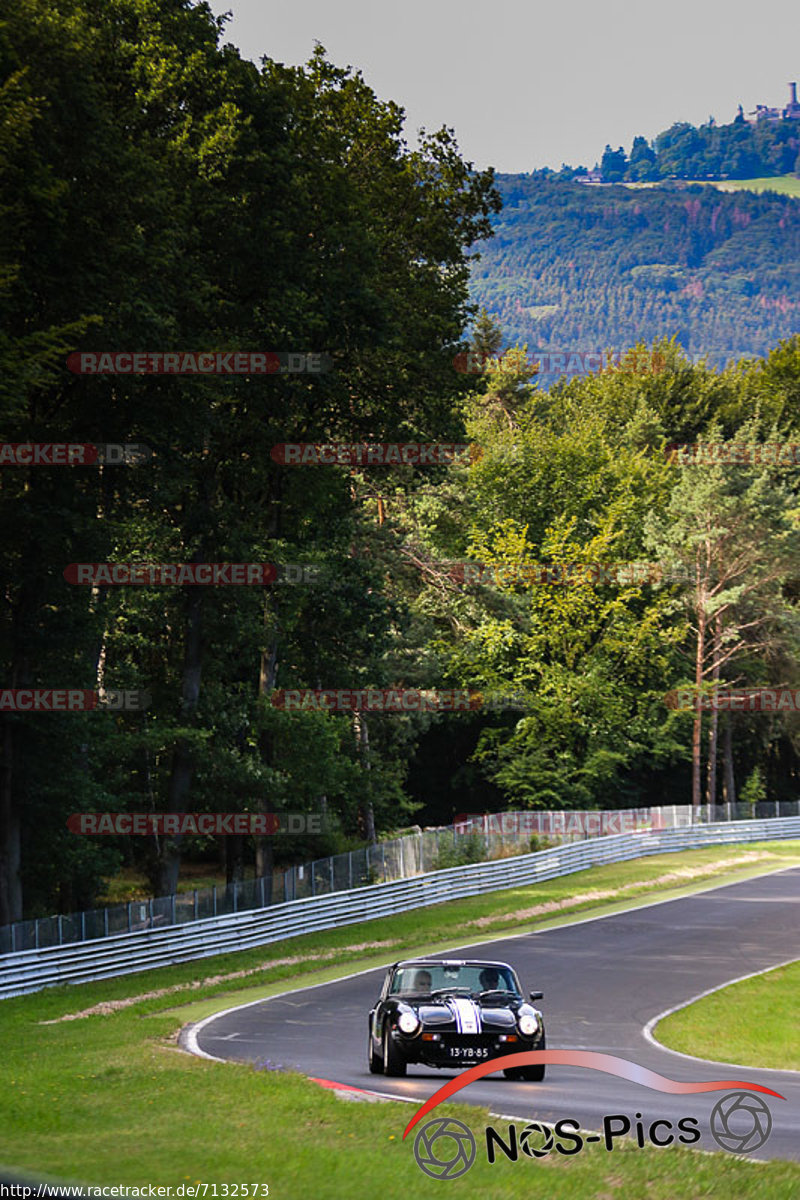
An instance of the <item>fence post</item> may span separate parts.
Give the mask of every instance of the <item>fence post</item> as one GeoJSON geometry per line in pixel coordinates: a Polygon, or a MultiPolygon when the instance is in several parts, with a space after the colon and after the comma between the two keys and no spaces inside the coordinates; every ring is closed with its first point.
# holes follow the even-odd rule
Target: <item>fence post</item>
{"type": "Polygon", "coordinates": [[[312,860],[310,867],[311,881],[311,893],[313,898],[315,895],[315,877],[314,866],[316,860],[312,860]]]}
{"type": "Polygon", "coordinates": [[[58,913],[58,935],[59,945],[63,945],[63,938],[62,915],[58,913]]]}
{"type": "Polygon", "coordinates": [[[329,856],[330,870],[330,882],[331,892],[333,893],[335,889],[334,886],[334,861],[333,856],[329,856]]]}
{"type": "Polygon", "coordinates": [[[424,873],[424,834],[420,831],[419,840],[420,850],[419,857],[420,873],[424,873]]]}
{"type": "Polygon", "coordinates": [[[176,895],[173,893],[170,898],[171,900],[171,921],[172,925],[177,924],[176,909],[176,895]]]}
{"type": "Polygon", "coordinates": [[[349,888],[352,889],[353,887],[353,872],[352,855],[352,851],[348,851],[348,866],[349,888]]]}
{"type": "Polygon", "coordinates": [[[381,845],[382,857],[382,863],[383,881],[386,882],[386,876],[385,853],[385,845],[382,841],[381,845]]]}
{"type": "Polygon", "coordinates": [[[365,848],[365,875],[367,882],[369,882],[370,870],[369,845],[367,844],[365,848]]]}
{"type": "Polygon", "coordinates": [[[106,906],[104,909],[104,928],[105,936],[108,936],[108,909],[106,906]]]}
{"type": "Polygon", "coordinates": [[[149,919],[150,929],[154,928],[154,915],[153,900],[151,897],[149,900],[149,919]]]}
{"type": "Polygon", "coordinates": [[[39,947],[39,921],[37,917],[34,922],[35,928],[34,927],[35,948],[38,949],[39,947]]]}
{"type": "Polygon", "coordinates": [[[217,912],[217,889],[216,884],[212,885],[213,901],[213,914],[216,918],[217,912]]]}
{"type": "Polygon", "coordinates": [[[237,904],[237,899],[238,897],[237,892],[238,884],[235,879],[233,882],[233,909],[234,913],[238,911],[237,904]]]}
{"type": "Polygon", "coordinates": [[[198,890],[194,888],[193,897],[193,919],[196,920],[198,919],[198,890]]]}
{"type": "Polygon", "coordinates": [[[85,918],[86,914],[84,910],[81,913],[81,940],[86,940],[85,923],[85,918]]]}
{"type": "Polygon", "coordinates": [[[406,878],[404,855],[404,838],[400,838],[398,841],[399,847],[400,869],[399,879],[406,878]]]}
{"type": "Polygon", "coordinates": [[[12,923],[11,928],[11,943],[12,953],[16,952],[16,937],[15,933],[16,927],[16,923],[12,923]]]}
{"type": "Polygon", "coordinates": [[[132,903],[133,902],[129,901],[127,907],[128,931],[131,931],[132,925],[132,903]]]}

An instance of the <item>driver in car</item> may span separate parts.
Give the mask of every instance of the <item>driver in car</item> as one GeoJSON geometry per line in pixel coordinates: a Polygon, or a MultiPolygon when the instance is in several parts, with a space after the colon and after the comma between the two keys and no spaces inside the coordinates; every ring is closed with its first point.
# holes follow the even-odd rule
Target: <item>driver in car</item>
{"type": "Polygon", "coordinates": [[[500,974],[497,968],[491,967],[487,967],[480,972],[479,979],[482,991],[491,991],[498,990],[500,986],[500,974]]]}
{"type": "Polygon", "coordinates": [[[414,981],[414,991],[419,992],[426,993],[430,992],[432,983],[432,978],[431,974],[428,970],[422,969],[417,972],[414,981]]]}

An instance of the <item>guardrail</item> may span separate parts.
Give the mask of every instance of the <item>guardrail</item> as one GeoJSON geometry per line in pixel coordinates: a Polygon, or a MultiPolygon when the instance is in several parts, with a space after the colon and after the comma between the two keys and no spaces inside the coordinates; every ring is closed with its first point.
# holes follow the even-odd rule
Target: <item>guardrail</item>
{"type": "Polygon", "coordinates": [[[746,843],[800,837],[800,816],[704,825],[607,836],[511,858],[459,866],[405,879],[203,920],[186,925],[132,932],[70,945],[21,952],[0,958],[0,997],[10,997],[61,984],[77,984],[247,949],[308,933],[379,918],[454,899],[565,876],[592,866],[714,844],[746,843]]]}
{"type": "MultiPolygon", "coordinates": [[[[421,830],[347,852],[283,868],[277,867],[267,876],[165,896],[133,900],[103,908],[29,919],[0,927],[0,955],[91,940],[144,929],[161,928],[229,914],[408,877],[455,865],[455,861],[441,861],[463,836],[482,836],[485,853],[480,857],[491,858],[500,847],[522,853],[532,849],[529,838],[546,822],[547,834],[571,840],[576,837],[693,823],[691,805],[587,812],[503,813],[500,825],[494,816],[486,826],[486,819],[421,830]],[[565,818],[580,824],[566,829],[565,818]],[[580,822],[591,822],[591,834],[580,822]]],[[[747,806],[746,817],[770,816],[774,813],[751,812],[747,806]]],[[[800,803],[784,815],[800,815],[800,803]]]]}
{"type": "Polygon", "coordinates": [[[800,801],[708,806],[675,805],[632,809],[505,812],[491,815],[464,814],[452,825],[428,828],[340,854],[284,868],[277,867],[267,876],[231,882],[227,886],[193,890],[171,895],[134,900],[100,909],[28,919],[0,927],[0,955],[94,940],[119,934],[196,922],[200,920],[409,877],[455,865],[451,850],[466,838],[481,839],[483,860],[510,851],[521,855],[530,849],[533,834],[568,842],[581,838],[722,821],[800,816],[800,801]]]}

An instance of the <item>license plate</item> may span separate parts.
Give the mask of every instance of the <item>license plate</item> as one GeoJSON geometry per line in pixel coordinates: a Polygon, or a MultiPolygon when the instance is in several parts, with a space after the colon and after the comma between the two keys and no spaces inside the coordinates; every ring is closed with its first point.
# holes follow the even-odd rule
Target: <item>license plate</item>
{"type": "Polygon", "coordinates": [[[476,1058],[481,1059],[489,1057],[489,1049],[485,1047],[469,1047],[449,1046],[448,1051],[449,1057],[454,1058],[476,1058]]]}

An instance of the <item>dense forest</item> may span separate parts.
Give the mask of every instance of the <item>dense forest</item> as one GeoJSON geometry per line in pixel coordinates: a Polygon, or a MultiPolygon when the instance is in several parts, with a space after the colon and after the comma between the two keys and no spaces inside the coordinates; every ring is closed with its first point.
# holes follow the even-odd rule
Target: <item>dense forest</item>
{"type": "Polygon", "coordinates": [[[530,351],[589,351],[614,349],[673,335],[693,360],[705,355],[713,366],[749,355],[761,355],[800,327],[800,202],[773,194],[723,193],[699,185],[680,189],[633,190],[623,187],[596,188],[529,175],[498,175],[496,183],[504,204],[494,223],[495,237],[483,248],[472,275],[472,296],[501,322],[508,344],[527,343],[530,351]]]}
{"type": "MultiPolygon", "coordinates": [[[[800,342],[795,329],[800,208],[770,197],[617,193],[473,170],[446,129],[408,149],[398,106],[378,99],[357,73],[331,65],[321,47],[304,69],[247,62],[221,40],[223,22],[181,0],[22,0],[0,23],[0,432],[6,443],[138,443],[153,454],[132,464],[1,467],[3,688],[144,688],[152,699],[144,711],[0,712],[0,921],[90,906],[105,878],[126,863],[147,871],[155,894],[174,892],[183,860],[223,851],[229,877],[341,849],[416,820],[447,821],[458,811],[689,803],[696,716],[664,701],[671,689],[697,680],[716,684],[800,686],[797,578],[800,490],[796,467],[679,463],[664,450],[672,442],[800,439],[800,342]],[[66,827],[70,814],[84,812],[325,812],[331,827],[323,837],[81,838],[66,827]],[[117,351],[311,352],[330,355],[330,372],[250,375],[78,375],[66,367],[73,352],[117,351]],[[525,693],[526,709],[441,713],[284,711],[271,702],[278,688],[458,688],[525,693]],[[320,569],[310,582],[235,587],[75,585],[64,573],[70,563],[303,563],[320,569]],[[466,461],[432,465],[290,465],[272,451],[278,443],[469,442],[481,449],[466,461]],[[515,573],[469,588],[453,564],[611,563],[654,560],[683,568],[686,582],[551,585],[515,573]],[[520,353],[497,356],[502,346],[534,339],[541,345],[655,345],[662,369],[617,368],[545,388],[520,353]],[[686,361],[684,348],[738,347],[767,357],[720,371],[686,361]],[[453,370],[453,357],[471,347],[496,357],[478,376],[453,370]],[[470,268],[477,298],[500,317],[499,328],[469,297],[470,268]]],[[[701,725],[703,795],[711,799],[797,798],[800,713],[737,712],[701,725]]]]}

